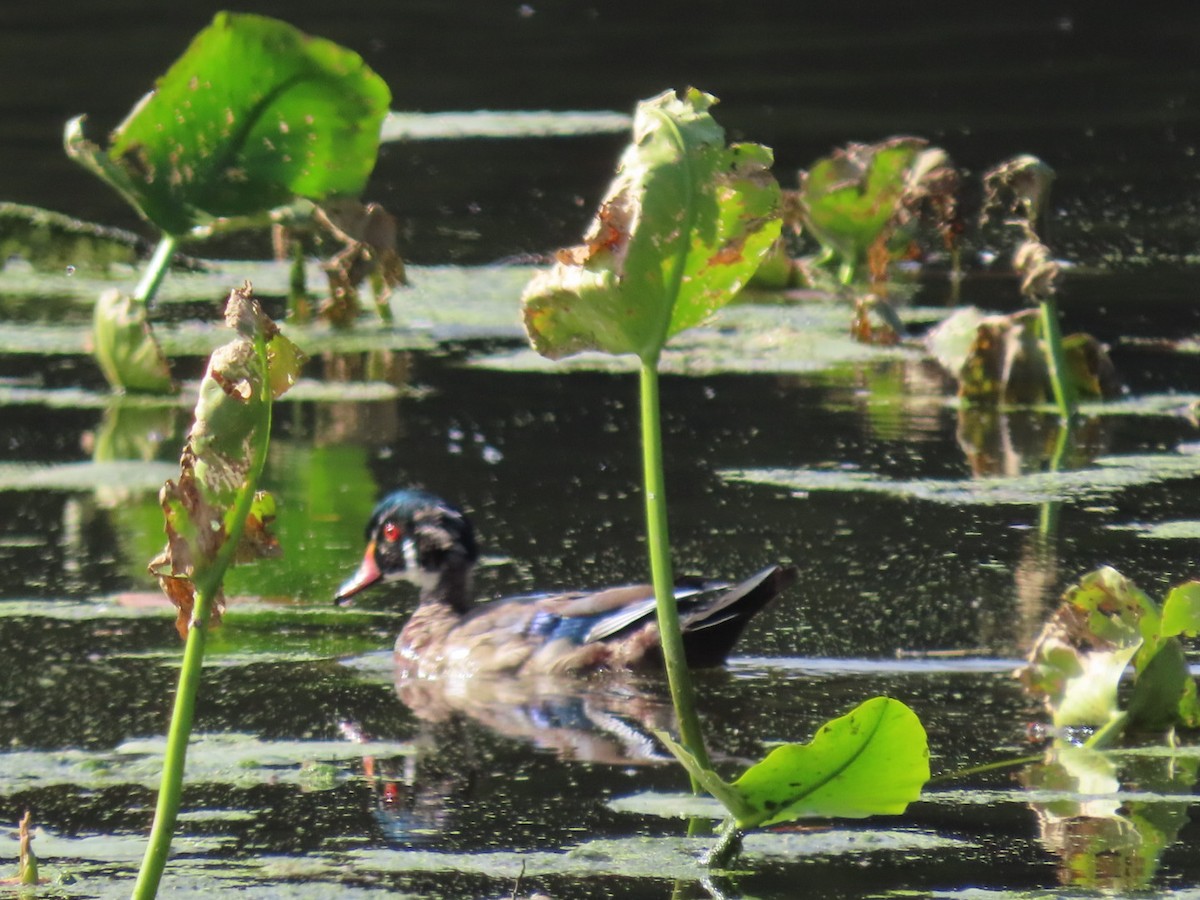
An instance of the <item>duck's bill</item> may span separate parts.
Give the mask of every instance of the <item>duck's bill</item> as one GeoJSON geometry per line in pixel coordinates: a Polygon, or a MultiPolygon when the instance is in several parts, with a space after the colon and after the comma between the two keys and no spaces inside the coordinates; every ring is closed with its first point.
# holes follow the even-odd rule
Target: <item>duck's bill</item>
{"type": "Polygon", "coordinates": [[[381,580],[382,574],[375,560],[375,545],[372,541],[367,547],[364,557],[357,571],[340,586],[334,598],[335,605],[347,605],[353,596],[381,580]]]}

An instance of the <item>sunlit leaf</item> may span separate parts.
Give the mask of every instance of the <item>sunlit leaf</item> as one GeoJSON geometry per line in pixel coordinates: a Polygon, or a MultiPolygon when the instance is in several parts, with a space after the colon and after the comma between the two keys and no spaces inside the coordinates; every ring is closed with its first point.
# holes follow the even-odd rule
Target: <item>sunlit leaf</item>
{"type": "MultiPolygon", "coordinates": [[[[167,481],[160,493],[168,540],[166,549],[149,566],[178,610],[177,627],[184,636],[189,626],[197,583],[212,571],[221,573],[230,560],[244,561],[276,553],[277,547],[267,528],[274,513],[273,501],[259,493],[249,505],[245,524],[234,521],[240,493],[246,490],[253,462],[265,446],[273,384],[294,382],[301,355],[262,312],[248,285],[231,293],[225,315],[226,324],[238,332],[238,338],[213,352],[200,388],[194,422],[182,455],[178,481],[167,481]],[[277,347],[271,373],[265,371],[272,346],[277,347]]],[[[214,597],[214,621],[219,620],[224,598],[218,590],[214,597]]]]}
{"type": "Polygon", "coordinates": [[[635,117],[632,143],[623,155],[618,172],[582,245],[559,252],[556,265],[532,279],[523,296],[525,328],[537,352],[554,359],[588,350],[655,358],[669,336],[700,323],[731,299],[751,277],[779,233],[779,189],[769,171],[773,156],[765,146],[746,144],[725,147],[724,132],[708,112],[716,99],[693,89],[680,98],[670,91],[639,104],[635,117]]]}
{"type": "Polygon", "coordinates": [[[166,233],[179,235],[212,218],[251,215],[284,204],[296,196],[319,200],[330,195],[360,193],[374,165],[382,120],[390,103],[390,91],[358,55],[327,40],[307,36],[288,24],[265,17],[221,12],[113,132],[107,151],[83,137],[82,116],[69,122],[64,136],[68,154],[118,190],[137,210],[166,233]]]}
{"type": "Polygon", "coordinates": [[[874,144],[850,144],[819,160],[800,176],[799,204],[804,224],[828,252],[841,260],[841,280],[848,283],[876,245],[888,256],[887,243],[897,238],[906,243],[908,238],[902,231],[921,205],[937,197],[942,220],[952,216],[957,175],[940,149],[928,147],[925,140],[913,137],[896,137],[874,144]]]}
{"type": "Polygon", "coordinates": [[[1066,593],[1059,608],[1043,628],[1019,676],[1029,690],[1042,696],[1056,726],[1104,725],[1118,713],[1117,689],[1124,670],[1143,645],[1142,620],[1147,617],[1158,618],[1153,602],[1113,568],[1104,567],[1086,576],[1066,593]]]}
{"type": "Polygon", "coordinates": [[[1194,580],[1177,586],[1169,592],[1163,604],[1161,628],[1163,636],[1173,636],[1183,634],[1194,638],[1200,630],[1200,581],[1194,580]]]}
{"type": "Polygon", "coordinates": [[[788,744],[775,748],[764,760],[746,770],[732,785],[698,764],[693,756],[673,741],[666,740],[667,746],[701,784],[732,813],[739,828],[761,827],[806,817],[860,818],[873,815],[902,813],[917,797],[930,774],[927,736],[917,716],[906,705],[890,698],[877,697],[863,703],[849,713],[824,725],[809,744],[788,744]]]}
{"type": "Polygon", "coordinates": [[[849,713],[824,725],[809,744],[789,744],[776,748],[764,760],[746,771],[733,785],[755,811],[755,819],[746,825],[769,825],[804,817],[836,817],[857,818],[880,814],[900,814],[917,798],[930,773],[926,734],[917,716],[905,705],[891,698],[877,697],[863,703],[849,713]]]}
{"type": "Polygon", "coordinates": [[[109,384],[120,389],[152,393],[170,393],[178,390],[161,349],[148,324],[145,304],[136,302],[128,295],[114,289],[102,293],[96,302],[93,325],[93,338],[96,359],[109,384]]]}

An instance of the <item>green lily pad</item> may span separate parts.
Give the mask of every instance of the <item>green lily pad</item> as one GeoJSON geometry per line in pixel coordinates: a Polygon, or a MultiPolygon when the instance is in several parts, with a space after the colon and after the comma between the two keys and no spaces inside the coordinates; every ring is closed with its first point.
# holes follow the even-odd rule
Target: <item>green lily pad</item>
{"type": "Polygon", "coordinates": [[[284,22],[260,16],[220,12],[157,83],[154,92],[142,100],[114,132],[107,152],[83,137],[81,116],[68,124],[64,140],[70,155],[120,192],[144,216],[168,234],[183,235],[198,224],[219,218],[253,215],[285,204],[297,196],[319,200],[331,195],[358,196],[374,166],[381,123],[390,103],[390,91],[358,55],[329,41],[306,35],[284,22]]]}

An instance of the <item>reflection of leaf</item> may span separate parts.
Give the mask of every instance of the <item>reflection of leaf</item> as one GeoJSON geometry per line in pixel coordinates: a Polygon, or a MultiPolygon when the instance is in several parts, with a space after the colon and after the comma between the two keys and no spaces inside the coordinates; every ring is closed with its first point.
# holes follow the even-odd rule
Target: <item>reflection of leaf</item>
{"type": "Polygon", "coordinates": [[[769,171],[772,159],[768,148],[746,144],[725,147],[724,132],[708,112],[716,99],[693,89],[680,99],[670,91],[638,105],[631,144],[622,157],[618,173],[582,245],[559,252],[555,266],[532,279],[523,297],[525,327],[537,352],[554,359],[589,350],[654,358],[669,336],[698,324],[731,299],[749,279],[779,233],[779,190],[769,171]]]}
{"type": "Polygon", "coordinates": [[[175,405],[157,405],[153,406],[124,402],[129,398],[115,397],[105,409],[103,419],[95,434],[92,458],[97,462],[107,462],[117,460],[140,460],[146,462],[155,460],[163,443],[175,434],[178,409],[175,405]]]}
{"type": "Polygon", "coordinates": [[[178,390],[162,351],[149,326],[144,303],[135,302],[131,297],[114,289],[105,292],[97,299],[94,313],[93,336],[96,359],[110,385],[124,390],[154,393],[172,393],[178,390]]]}
{"type": "Polygon", "coordinates": [[[919,797],[921,788],[929,778],[928,751],[925,732],[915,714],[904,704],[886,697],[876,697],[861,704],[849,713],[824,725],[809,744],[788,744],[776,748],[761,762],[749,768],[732,784],[725,783],[714,772],[700,767],[688,752],[669,740],[667,745],[695,778],[733,813],[739,828],[761,827],[805,817],[834,817],[857,818],[880,814],[898,814],[919,797]]]}
{"type": "Polygon", "coordinates": [[[179,236],[205,219],[255,214],[290,201],[295,195],[317,200],[332,194],[358,195],[374,165],[381,123],[390,103],[390,91],[358,55],[331,42],[305,35],[288,24],[265,17],[222,12],[205,28],[114,132],[107,152],[84,138],[80,118],[69,123],[65,138],[69,154],[119,191],[133,206],[165,232],[179,236]]]}
{"type": "Polygon", "coordinates": [[[1038,816],[1040,837],[1047,849],[1059,857],[1060,879],[1068,886],[1126,892],[1147,889],[1158,868],[1163,850],[1172,843],[1188,819],[1187,808],[1200,761],[1190,757],[1120,757],[1057,741],[1049,748],[1045,760],[1022,771],[1020,778],[1027,789],[1052,793],[1049,799],[1031,799],[1030,805],[1038,816]],[[1147,801],[1128,801],[1117,793],[1123,788],[1143,794],[1157,794],[1147,801]]]}
{"type": "MultiPolygon", "coordinates": [[[[237,331],[240,337],[213,352],[200,389],[193,425],[181,458],[179,481],[167,481],[160,494],[168,540],[167,547],[149,566],[178,610],[177,627],[183,637],[187,635],[198,581],[217,580],[231,560],[245,561],[274,553],[277,547],[267,529],[275,511],[271,499],[261,494],[239,506],[255,464],[265,450],[273,384],[294,382],[301,355],[262,312],[248,286],[231,293],[226,309],[226,324],[237,331]],[[243,523],[235,520],[239,509],[249,510],[243,523]],[[265,371],[273,355],[275,371],[265,371]],[[240,536],[233,545],[230,535],[240,536]]],[[[224,600],[218,585],[214,585],[213,621],[218,621],[224,600]]]]}

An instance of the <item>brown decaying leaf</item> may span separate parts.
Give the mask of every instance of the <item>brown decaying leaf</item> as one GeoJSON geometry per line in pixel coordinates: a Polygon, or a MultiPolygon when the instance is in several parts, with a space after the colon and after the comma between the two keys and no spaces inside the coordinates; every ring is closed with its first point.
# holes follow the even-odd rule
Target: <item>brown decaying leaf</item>
{"type": "Polygon", "coordinates": [[[631,239],[635,204],[631,196],[633,186],[629,178],[623,175],[613,185],[610,195],[600,207],[583,239],[583,244],[558,250],[555,255],[558,262],[564,265],[584,266],[601,255],[614,257],[614,268],[619,270],[631,239]]]}
{"type": "Polygon", "coordinates": [[[891,305],[885,300],[874,294],[868,294],[855,300],[855,314],[852,320],[850,332],[853,339],[861,343],[882,346],[894,346],[900,342],[903,326],[891,305]]]}
{"type": "Polygon", "coordinates": [[[1006,223],[1018,227],[1030,238],[1035,237],[1038,220],[1046,205],[1055,174],[1052,169],[1035,156],[1025,154],[1012,158],[987,171],[982,177],[985,194],[980,217],[981,224],[987,221],[990,216],[997,213],[1005,218],[1006,223]]]}
{"type": "Polygon", "coordinates": [[[364,206],[353,201],[344,201],[317,209],[315,216],[318,223],[343,244],[343,248],[322,265],[329,279],[330,295],[320,308],[319,313],[333,324],[343,326],[352,322],[360,310],[359,285],[368,277],[372,278],[376,290],[375,305],[383,312],[393,290],[408,283],[405,268],[398,251],[398,226],[395,219],[380,204],[371,203],[364,206]]]}
{"type": "MultiPolygon", "coordinates": [[[[224,403],[250,403],[256,396],[255,380],[267,374],[258,372],[252,337],[259,332],[274,339],[279,331],[253,297],[250,283],[232,292],[226,310],[226,323],[243,337],[214,351],[205,377],[218,384],[228,399],[206,404],[203,387],[195,421],[180,459],[179,480],[168,480],[158,494],[165,519],[166,547],[149,565],[149,572],[157,577],[165,594],[177,608],[176,628],[185,639],[192,624],[196,590],[194,579],[216,559],[227,538],[225,522],[228,506],[248,476],[254,434],[219,433],[220,424],[214,425],[209,416],[228,422],[217,407],[224,403]]],[[[279,554],[279,545],[267,530],[271,521],[250,516],[235,554],[235,562],[279,554]]],[[[216,588],[209,625],[218,625],[226,603],[222,589],[216,588]]]]}
{"type": "Polygon", "coordinates": [[[1013,256],[1013,266],[1020,279],[1020,291],[1027,300],[1036,303],[1055,296],[1062,267],[1052,257],[1048,247],[1035,238],[1029,238],[1019,245],[1013,256]]]}

